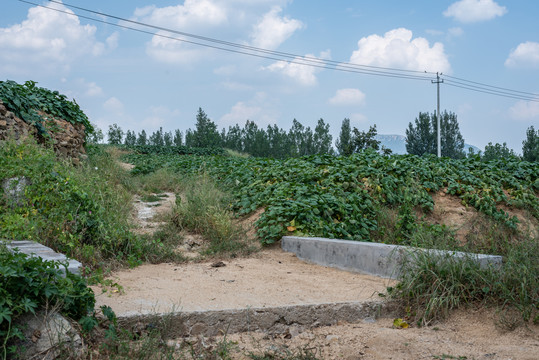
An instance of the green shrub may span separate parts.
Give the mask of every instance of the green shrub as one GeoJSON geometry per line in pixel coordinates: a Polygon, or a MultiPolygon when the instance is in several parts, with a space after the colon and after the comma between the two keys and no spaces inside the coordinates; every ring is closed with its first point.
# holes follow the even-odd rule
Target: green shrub
{"type": "Polygon", "coordinates": [[[6,358],[10,354],[16,354],[18,349],[11,344],[14,339],[22,339],[21,329],[13,325],[14,321],[22,315],[29,312],[34,313],[40,308],[46,305],[51,306],[58,306],[61,313],[75,320],[81,319],[93,311],[95,300],[93,291],[87,287],[84,279],[67,271],[67,265],[59,262],[43,260],[39,257],[31,257],[19,252],[12,252],[3,247],[0,251],[0,339],[4,339],[0,345],[0,358],[6,358]],[[65,266],[66,277],[62,277],[59,270],[60,266],[65,266]]]}
{"type": "Polygon", "coordinates": [[[7,81],[0,81],[0,98],[4,103],[8,110],[12,111],[17,117],[36,128],[41,135],[48,136],[46,125],[47,120],[46,116],[38,113],[39,110],[48,115],[65,120],[73,124],[84,124],[86,135],[90,135],[94,130],[88,119],[75,100],[71,101],[64,95],[57,91],[53,91],[36,86],[37,83],[33,81],[26,81],[22,86],[14,81],[9,80],[7,81]]]}

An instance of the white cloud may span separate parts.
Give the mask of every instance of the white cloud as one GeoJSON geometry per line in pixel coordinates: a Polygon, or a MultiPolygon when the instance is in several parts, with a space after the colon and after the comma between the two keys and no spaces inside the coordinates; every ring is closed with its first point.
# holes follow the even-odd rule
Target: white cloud
{"type": "Polygon", "coordinates": [[[103,96],[103,91],[101,87],[99,87],[95,82],[91,82],[89,83],[85,83],[87,90],[85,91],[85,95],[91,97],[103,96]]]}
{"type": "Polygon", "coordinates": [[[308,64],[313,63],[313,59],[330,59],[330,51],[323,51],[318,58],[312,54],[308,54],[304,57],[298,57],[294,59],[294,62],[279,61],[274,63],[267,67],[263,68],[271,71],[280,73],[295,80],[300,84],[306,86],[311,86],[316,85],[317,79],[315,74],[321,71],[321,68],[311,66],[302,64],[308,64]]]}
{"type": "Polygon", "coordinates": [[[110,98],[104,102],[103,107],[106,110],[115,114],[123,114],[124,106],[123,104],[120,100],[115,97],[110,98]]]}
{"type": "Polygon", "coordinates": [[[174,128],[178,128],[176,124],[181,113],[178,109],[171,109],[165,106],[150,106],[149,111],[149,115],[145,117],[139,125],[143,129],[146,131],[148,136],[154,131],[156,131],[161,127],[170,131],[174,128]]]}
{"type": "Polygon", "coordinates": [[[215,26],[227,22],[227,10],[214,1],[206,0],[185,0],[184,4],[159,8],[154,5],[148,6],[141,8],[137,8],[134,13],[135,19],[155,25],[163,27],[168,27],[178,30],[183,30],[190,28],[204,26],[215,26]]]}
{"type": "Polygon", "coordinates": [[[496,17],[501,16],[507,13],[506,7],[498,5],[494,0],[460,0],[450,5],[442,14],[446,17],[452,17],[456,20],[463,23],[470,23],[490,20],[496,17]]]}
{"type": "Polygon", "coordinates": [[[354,122],[356,124],[364,124],[368,122],[368,118],[364,115],[360,113],[354,113],[350,115],[350,119],[352,124],[352,128],[354,126],[354,122]]]}
{"type": "MultiPolygon", "coordinates": [[[[69,70],[69,65],[81,57],[89,55],[96,56],[102,54],[105,49],[105,45],[95,39],[96,27],[91,25],[81,25],[78,17],[38,7],[31,7],[28,12],[26,20],[7,28],[0,28],[0,65],[0,70],[15,70],[25,68],[20,64],[37,64],[41,67],[46,67],[48,71],[59,68],[65,70],[69,70]]],[[[74,13],[61,4],[48,4],[68,13],[74,13]]]]}
{"type": "Polygon", "coordinates": [[[109,50],[113,50],[117,48],[118,47],[119,37],[119,33],[117,32],[115,32],[108,37],[107,36],[106,43],[109,50]]]}
{"type": "Polygon", "coordinates": [[[358,42],[358,50],[354,51],[350,59],[351,63],[376,66],[402,68],[408,70],[450,72],[450,65],[444,50],[443,43],[435,42],[431,48],[427,39],[419,37],[412,40],[412,31],[404,28],[398,28],[385,33],[383,37],[375,34],[362,38],[358,42]]]}
{"type": "Polygon", "coordinates": [[[440,36],[444,35],[444,32],[439,30],[433,29],[428,29],[427,28],[426,33],[433,36],[440,36]]]}
{"type": "Polygon", "coordinates": [[[512,118],[515,119],[520,120],[539,119],[539,102],[525,101],[521,100],[517,102],[516,101],[515,105],[510,108],[509,112],[512,118]]]}
{"type": "Polygon", "coordinates": [[[229,126],[237,124],[243,125],[248,120],[254,121],[260,128],[276,122],[278,117],[275,112],[277,107],[275,107],[265,93],[259,91],[252,99],[246,102],[244,101],[239,101],[233,106],[229,112],[221,117],[220,122],[221,126],[229,126]]]}
{"type": "Polygon", "coordinates": [[[254,25],[252,34],[251,35],[253,45],[257,47],[268,49],[275,49],[292,35],[297,30],[302,28],[303,26],[302,22],[298,20],[279,16],[282,10],[279,6],[275,6],[267,13],[263,17],[258,23],[254,25]]]}
{"type": "Polygon", "coordinates": [[[357,89],[350,88],[341,89],[337,90],[336,95],[329,99],[329,103],[333,105],[363,105],[365,102],[365,94],[357,89]]]}
{"type": "Polygon", "coordinates": [[[243,102],[239,101],[231,108],[230,112],[224,115],[221,119],[221,121],[227,124],[237,124],[235,123],[243,124],[246,120],[251,119],[257,118],[262,112],[262,108],[259,106],[250,106],[243,102]]]}
{"type": "Polygon", "coordinates": [[[153,36],[151,41],[147,45],[146,52],[149,56],[158,61],[171,64],[186,63],[190,63],[198,59],[200,59],[207,50],[203,49],[190,47],[180,41],[161,36],[160,35],[170,36],[169,34],[159,30],[156,35],[153,36]]]}
{"type": "Polygon", "coordinates": [[[236,66],[234,65],[226,65],[217,68],[213,70],[214,74],[219,75],[226,76],[230,76],[236,73],[237,71],[236,66]]]}
{"type": "Polygon", "coordinates": [[[512,67],[539,67],[539,43],[535,42],[528,42],[523,43],[519,44],[516,49],[511,52],[508,58],[505,62],[505,66],[512,67]]]}
{"type": "Polygon", "coordinates": [[[459,37],[463,35],[464,33],[463,29],[459,27],[454,27],[449,29],[448,30],[448,35],[451,37],[459,37]]]}

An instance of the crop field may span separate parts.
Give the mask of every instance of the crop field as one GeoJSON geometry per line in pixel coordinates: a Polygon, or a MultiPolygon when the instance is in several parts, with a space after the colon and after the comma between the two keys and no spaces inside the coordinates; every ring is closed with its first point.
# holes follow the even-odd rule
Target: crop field
{"type": "MultiPolygon", "coordinates": [[[[320,155],[280,160],[264,158],[250,158],[219,156],[188,156],[152,153],[146,149],[144,154],[136,152],[127,156],[126,161],[134,164],[133,174],[147,174],[163,168],[184,177],[202,172],[208,174],[234,196],[233,209],[240,215],[248,214],[262,207],[266,209],[257,223],[259,237],[264,244],[271,244],[287,234],[370,241],[374,238],[384,242],[413,243],[413,235],[422,223],[422,215],[432,210],[434,205],[432,195],[440,191],[459,197],[463,205],[474,208],[496,222],[510,229],[516,229],[518,220],[501,208],[506,207],[520,209],[533,218],[539,219],[539,168],[537,164],[512,159],[484,162],[475,157],[459,160],[429,156],[420,157],[409,155],[382,156],[373,151],[367,151],[347,157],[320,155]],[[382,209],[392,209],[397,215],[393,239],[384,238],[383,234],[388,231],[380,220],[382,209]]],[[[433,234],[446,231],[443,227],[424,223],[433,234]]]]}

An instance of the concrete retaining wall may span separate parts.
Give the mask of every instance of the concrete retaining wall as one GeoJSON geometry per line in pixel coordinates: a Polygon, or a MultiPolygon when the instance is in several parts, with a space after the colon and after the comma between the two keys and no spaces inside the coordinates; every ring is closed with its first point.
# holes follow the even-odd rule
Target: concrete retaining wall
{"type": "Polygon", "coordinates": [[[395,303],[374,300],[361,302],[334,303],[261,308],[251,308],[236,310],[219,310],[184,312],[175,312],[166,314],[130,315],[117,314],[120,326],[124,328],[146,328],[160,325],[170,330],[168,336],[172,337],[183,336],[213,336],[233,333],[255,331],[277,334],[285,333],[294,327],[300,330],[321,326],[335,325],[339,322],[346,322],[355,323],[363,320],[372,321],[380,317],[395,317],[399,309],[395,303]]]}
{"type": "Polygon", "coordinates": [[[420,249],[411,247],[376,243],[318,238],[310,238],[286,236],[281,239],[282,249],[296,254],[299,259],[321,265],[349,271],[364,273],[389,278],[396,278],[399,274],[403,264],[407,261],[413,261],[411,253],[419,251],[427,251],[440,256],[440,258],[447,256],[458,258],[468,257],[479,263],[481,267],[493,266],[498,267],[502,264],[502,256],[497,256],[444,251],[420,249]]]}
{"type": "MultiPolygon", "coordinates": [[[[27,240],[16,241],[4,240],[0,240],[2,242],[11,250],[13,251],[17,248],[21,252],[28,255],[32,256],[36,256],[40,257],[45,260],[60,261],[68,261],[68,265],[67,270],[71,273],[80,275],[80,269],[82,265],[81,263],[77,261],[72,259],[68,259],[64,254],[58,253],[50,248],[36,242],[27,240]]],[[[62,266],[58,269],[65,275],[65,268],[62,266]]]]}

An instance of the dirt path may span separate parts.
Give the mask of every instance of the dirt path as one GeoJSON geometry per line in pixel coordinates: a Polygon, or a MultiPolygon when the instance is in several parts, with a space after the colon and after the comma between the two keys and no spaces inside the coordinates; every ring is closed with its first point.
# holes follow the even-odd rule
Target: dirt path
{"type": "MultiPolygon", "coordinates": [[[[168,311],[172,309],[190,311],[323,303],[367,300],[374,298],[390,284],[388,280],[371,276],[351,273],[304,263],[291,254],[277,248],[267,249],[248,258],[241,258],[223,262],[218,268],[214,262],[196,262],[177,264],[144,265],[133,269],[116,272],[111,278],[123,287],[124,293],[101,292],[99,288],[94,288],[97,298],[97,306],[107,304],[119,314],[129,314],[168,311]]],[[[297,353],[298,349],[310,349],[320,359],[468,359],[539,360],[539,327],[521,328],[511,332],[503,332],[496,324],[497,318],[495,312],[485,310],[478,312],[469,310],[456,312],[445,322],[422,328],[397,329],[393,327],[393,319],[371,320],[353,324],[346,323],[304,330],[291,327],[287,333],[276,336],[260,333],[227,334],[227,340],[234,342],[231,351],[236,359],[246,359],[247,352],[297,353]]],[[[155,215],[169,211],[174,203],[174,194],[166,194],[158,205],[141,201],[135,204],[140,231],[151,232],[158,226],[155,215]]],[[[213,347],[223,338],[202,339],[193,338],[187,340],[198,346],[213,347]]],[[[170,340],[181,348],[186,339],[170,340]]]]}

